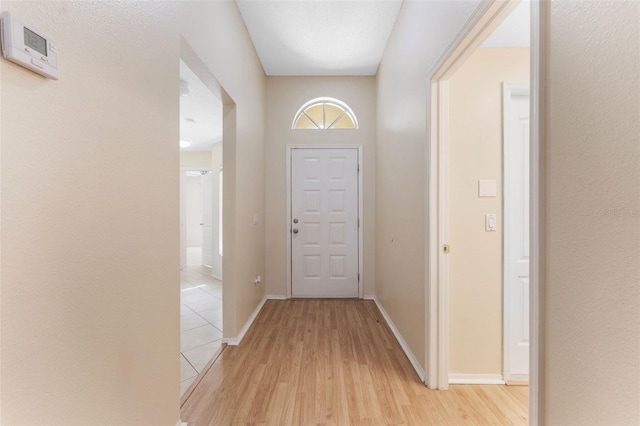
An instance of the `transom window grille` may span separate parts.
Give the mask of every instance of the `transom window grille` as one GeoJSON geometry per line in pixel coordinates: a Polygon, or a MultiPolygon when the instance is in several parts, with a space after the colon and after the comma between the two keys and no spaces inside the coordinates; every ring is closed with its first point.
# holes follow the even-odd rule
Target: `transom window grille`
{"type": "Polygon", "coordinates": [[[292,129],[358,129],[358,124],[355,115],[349,106],[340,100],[326,97],[311,100],[303,105],[298,111],[293,121],[292,129]]]}

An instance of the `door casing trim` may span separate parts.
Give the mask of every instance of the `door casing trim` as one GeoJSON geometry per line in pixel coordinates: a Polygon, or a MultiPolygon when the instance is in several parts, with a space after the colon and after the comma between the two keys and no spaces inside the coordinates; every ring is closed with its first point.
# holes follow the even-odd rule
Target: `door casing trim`
{"type": "Polygon", "coordinates": [[[359,221],[358,236],[358,271],[359,275],[358,292],[360,300],[364,298],[364,261],[363,263],[364,243],[363,192],[363,144],[286,144],[286,222],[285,226],[286,240],[286,274],[287,278],[286,297],[289,300],[292,296],[292,251],[290,234],[292,221],[291,210],[291,184],[292,180],[291,171],[291,161],[292,151],[296,149],[356,149],[359,167],[358,178],[358,217],[359,221]]]}

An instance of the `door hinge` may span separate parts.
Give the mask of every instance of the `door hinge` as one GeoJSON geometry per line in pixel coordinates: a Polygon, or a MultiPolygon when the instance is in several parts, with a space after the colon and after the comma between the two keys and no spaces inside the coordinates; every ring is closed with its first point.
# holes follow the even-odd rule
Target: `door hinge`
{"type": "Polygon", "coordinates": [[[358,282],[360,282],[360,274],[358,274],[358,282]]]}
{"type": "Polygon", "coordinates": [[[360,166],[358,163],[357,168],[358,173],[360,170],[360,166]]]}
{"type": "Polygon", "coordinates": [[[360,220],[358,217],[358,227],[360,227],[360,220]]]}

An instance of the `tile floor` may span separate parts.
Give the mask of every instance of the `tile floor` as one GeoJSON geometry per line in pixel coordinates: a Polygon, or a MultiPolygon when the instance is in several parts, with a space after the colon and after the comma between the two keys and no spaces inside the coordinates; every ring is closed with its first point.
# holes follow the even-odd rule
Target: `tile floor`
{"type": "Polygon", "coordinates": [[[210,360],[221,344],[222,334],[222,283],[210,276],[210,269],[202,266],[192,266],[196,261],[191,259],[197,258],[194,250],[188,250],[188,266],[181,271],[181,322],[181,394],[185,391],[210,360]]]}

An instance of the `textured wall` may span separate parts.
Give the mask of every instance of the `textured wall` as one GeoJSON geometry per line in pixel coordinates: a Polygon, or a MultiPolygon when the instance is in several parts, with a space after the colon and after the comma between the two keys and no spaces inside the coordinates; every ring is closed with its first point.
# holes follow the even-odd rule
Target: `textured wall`
{"type": "Polygon", "coordinates": [[[502,254],[503,225],[502,168],[503,134],[502,82],[507,81],[529,81],[529,48],[482,48],[474,52],[449,80],[450,101],[449,116],[449,160],[450,166],[449,177],[450,243],[452,248],[450,256],[450,372],[461,374],[487,374],[502,375],[502,275],[503,267],[502,254]],[[496,179],[498,189],[497,197],[478,198],[478,179],[496,179]],[[488,213],[497,213],[497,232],[486,232],[484,216],[488,213]]]}
{"type": "Polygon", "coordinates": [[[266,118],[267,141],[266,152],[267,171],[266,178],[266,196],[267,226],[266,243],[269,248],[266,252],[267,276],[267,295],[286,295],[286,240],[289,228],[286,222],[286,145],[307,143],[322,144],[363,144],[363,195],[364,269],[363,283],[365,296],[374,294],[375,216],[375,84],[374,77],[267,77],[267,101],[269,106],[266,118]],[[322,96],[334,97],[345,102],[352,108],[359,122],[359,130],[343,130],[311,131],[291,130],[292,121],[299,108],[307,101],[322,96]]]}
{"type": "Polygon", "coordinates": [[[404,2],[377,74],[376,216],[376,294],[413,352],[424,367],[425,355],[425,247],[425,143],[427,74],[451,42],[477,5],[477,1],[454,2],[448,1],[409,1],[404,2]]]}
{"type": "Polygon", "coordinates": [[[2,7],[56,37],[60,50],[61,80],[51,82],[6,61],[0,61],[2,106],[0,135],[2,142],[2,271],[1,424],[175,424],[179,417],[178,214],[178,71],[181,33],[233,98],[237,107],[226,108],[225,123],[233,134],[226,137],[235,148],[229,154],[232,190],[227,195],[234,210],[227,221],[238,256],[228,274],[234,286],[225,291],[225,333],[234,337],[265,291],[252,285],[253,276],[264,272],[264,227],[252,224],[253,213],[264,214],[263,117],[265,76],[234,2],[2,2],[2,7]]]}
{"type": "Polygon", "coordinates": [[[256,287],[253,282],[256,275],[265,275],[264,182],[264,118],[266,77],[235,2],[231,1],[181,1],[181,33],[185,40],[195,51],[235,104],[235,120],[234,151],[228,148],[229,137],[226,126],[224,138],[224,179],[225,195],[224,232],[225,245],[233,239],[233,250],[224,248],[224,337],[235,337],[256,307],[264,294],[264,283],[256,287]],[[254,214],[258,214],[259,224],[253,224],[254,214]]]}
{"type": "Polygon", "coordinates": [[[546,244],[544,248],[546,267],[546,315],[544,420],[548,425],[640,425],[640,146],[638,139],[640,132],[640,3],[616,1],[581,2],[553,1],[550,8],[550,49],[548,53],[548,133],[546,147],[546,244]]]}
{"type": "Polygon", "coordinates": [[[48,80],[5,60],[0,60],[1,79],[2,259],[1,267],[2,323],[2,359],[1,424],[134,424],[174,425],[179,417],[179,355],[178,173],[178,69],[179,46],[175,3],[113,2],[3,2],[2,9],[51,34],[59,44],[60,81],[48,80]],[[155,43],[131,43],[151,39],[155,43]]]}

